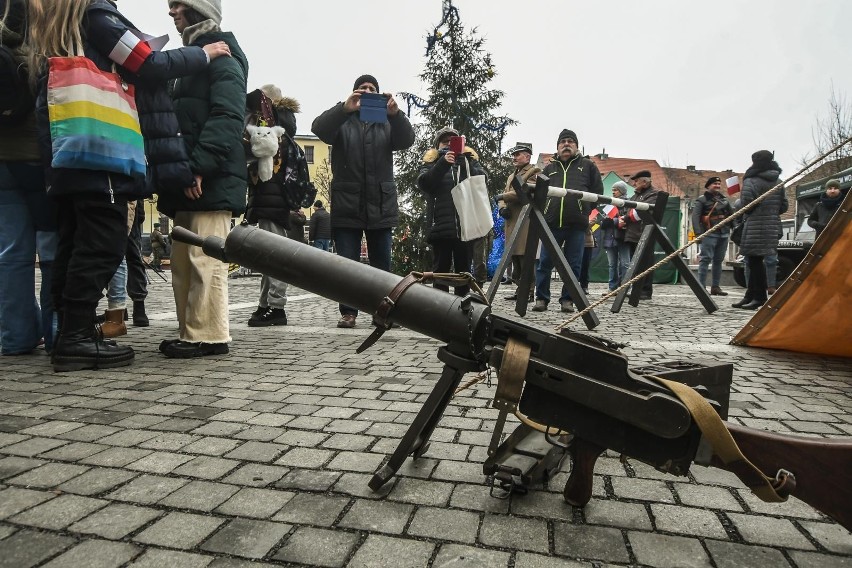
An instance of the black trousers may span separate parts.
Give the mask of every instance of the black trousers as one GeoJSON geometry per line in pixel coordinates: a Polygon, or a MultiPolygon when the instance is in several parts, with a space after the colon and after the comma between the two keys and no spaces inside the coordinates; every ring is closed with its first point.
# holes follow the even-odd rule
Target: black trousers
{"type": "MultiPolygon", "coordinates": [[[[642,287],[641,291],[642,295],[652,296],[653,290],[653,282],[654,274],[652,271],[642,282],[642,287]]],[[[635,253],[638,246],[638,243],[629,242],[631,243],[626,243],[629,245],[631,254],[631,262],[635,257],[635,253]]]]}
{"type": "MultiPolygon", "coordinates": [[[[446,273],[450,272],[452,267],[454,272],[470,272],[471,268],[472,254],[471,242],[464,242],[459,239],[438,239],[432,241],[433,255],[433,272],[440,273],[446,273]]],[[[470,289],[469,285],[454,287],[455,295],[462,296],[466,296],[470,289]]],[[[445,291],[449,291],[449,286],[435,283],[434,288],[445,291]]]]}
{"type": "MultiPolygon", "coordinates": [[[[142,258],[141,247],[141,223],[134,222],[131,229],[127,242],[125,254],[127,265],[127,281],[126,285],[127,293],[131,301],[144,301],[147,296],[147,281],[146,268],[142,258]]],[[[137,207],[143,206],[141,200],[137,207]]]]}
{"type": "Polygon", "coordinates": [[[746,256],[746,262],[748,263],[749,275],[747,286],[746,298],[752,301],[766,302],[767,298],[767,276],[763,256],[746,256]]]}
{"type": "Polygon", "coordinates": [[[113,203],[108,195],[96,193],[82,193],[71,196],[64,196],[56,199],[60,211],[58,233],[59,241],[54,267],[54,277],[51,290],[56,308],[78,314],[94,314],[98,303],[103,296],[103,292],[124,257],[127,240],[127,199],[116,196],[113,203]]]}

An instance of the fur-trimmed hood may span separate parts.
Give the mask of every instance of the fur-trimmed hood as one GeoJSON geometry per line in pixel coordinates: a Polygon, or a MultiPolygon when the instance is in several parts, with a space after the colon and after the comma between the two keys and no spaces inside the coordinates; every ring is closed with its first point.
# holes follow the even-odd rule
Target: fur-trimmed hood
{"type": "Polygon", "coordinates": [[[300,104],[295,98],[285,96],[278,99],[273,99],[272,101],[273,107],[279,110],[288,110],[294,113],[301,113],[300,104]]]}
{"type": "MultiPolygon", "coordinates": [[[[433,148],[426,151],[423,156],[423,163],[431,163],[436,161],[440,156],[440,152],[436,149],[433,148]]],[[[465,146],[464,150],[464,154],[469,154],[471,158],[478,161],[479,157],[478,153],[469,146],[465,146]]]]}

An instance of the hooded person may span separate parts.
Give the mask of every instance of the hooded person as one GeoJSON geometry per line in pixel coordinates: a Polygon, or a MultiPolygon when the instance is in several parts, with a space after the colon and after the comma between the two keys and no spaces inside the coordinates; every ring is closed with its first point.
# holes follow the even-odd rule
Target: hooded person
{"type": "MultiPolygon", "coordinates": [[[[247,60],[233,33],[221,31],[222,8],[220,0],[187,0],[183,2],[169,2],[169,12],[185,46],[202,46],[221,41],[228,45],[231,57],[216,59],[205,72],[177,80],[172,91],[176,114],[189,155],[195,182],[181,192],[172,192],[160,195],[157,203],[159,211],[174,219],[174,224],[199,234],[227,238],[232,218],[245,212],[247,179],[246,157],[242,142],[246,96],[247,60]]],[[[206,256],[195,247],[176,242],[172,246],[170,262],[180,338],[161,342],[160,349],[167,357],[182,358],[227,354],[229,341],[227,264],[206,256]]]]}
{"type": "MultiPolygon", "coordinates": [[[[339,102],[324,112],[313,121],[311,130],[321,140],[332,147],[331,156],[332,179],[330,189],[330,216],[336,253],[356,262],[360,259],[362,239],[366,238],[368,256],[371,266],[390,272],[393,228],[398,224],[399,209],[397,189],[393,168],[393,152],[409,148],[415,141],[414,131],[405,113],[401,111],[391,93],[382,93],[387,101],[387,120],[380,122],[363,122],[359,112],[362,95],[379,93],[379,83],[373,75],[365,74],[355,79],[352,91],[343,102],[339,102]]],[[[358,310],[340,303],[338,327],[349,328],[355,327],[358,310]]]]}

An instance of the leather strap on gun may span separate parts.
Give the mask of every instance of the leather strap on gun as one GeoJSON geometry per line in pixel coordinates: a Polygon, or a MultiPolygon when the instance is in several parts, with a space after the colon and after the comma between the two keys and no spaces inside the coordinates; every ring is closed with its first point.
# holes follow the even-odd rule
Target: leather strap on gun
{"type": "Polygon", "coordinates": [[[711,228],[711,223],[710,219],[713,212],[718,204],[719,203],[715,201],[709,212],[705,215],[701,216],[701,221],[707,231],[711,228]]]}
{"type": "Polygon", "coordinates": [[[743,455],[721,418],[703,396],[685,384],[652,376],[652,378],[670,389],[680,401],[684,403],[704,436],[711,445],[714,453],[725,465],[726,469],[733,473],[760,499],[767,502],[783,502],[795,489],[796,483],[794,474],[782,469],[778,471],[775,478],[768,477],[743,455]]]}

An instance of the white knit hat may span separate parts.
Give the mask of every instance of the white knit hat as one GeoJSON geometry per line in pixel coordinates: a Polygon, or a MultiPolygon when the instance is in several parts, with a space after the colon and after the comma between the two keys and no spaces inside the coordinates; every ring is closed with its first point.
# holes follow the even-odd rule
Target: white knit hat
{"type": "Polygon", "coordinates": [[[203,16],[213,20],[217,25],[221,25],[222,15],[222,11],[221,0],[169,0],[169,7],[176,3],[182,4],[196,11],[203,16]]]}

